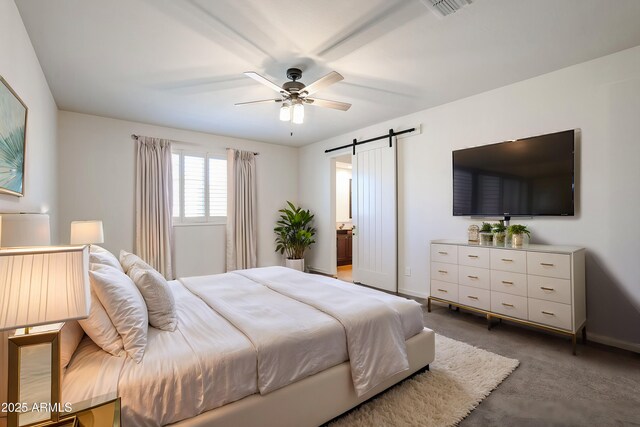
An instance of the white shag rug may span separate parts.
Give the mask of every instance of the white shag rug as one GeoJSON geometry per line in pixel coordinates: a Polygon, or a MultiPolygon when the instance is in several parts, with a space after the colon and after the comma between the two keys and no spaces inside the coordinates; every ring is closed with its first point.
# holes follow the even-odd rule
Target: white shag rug
{"type": "Polygon", "coordinates": [[[331,423],[330,427],[409,426],[456,426],[520,364],[518,360],[504,357],[440,335],[436,335],[436,353],[434,362],[430,366],[430,370],[415,376],[394,387],[342,417],[331,423]]]}

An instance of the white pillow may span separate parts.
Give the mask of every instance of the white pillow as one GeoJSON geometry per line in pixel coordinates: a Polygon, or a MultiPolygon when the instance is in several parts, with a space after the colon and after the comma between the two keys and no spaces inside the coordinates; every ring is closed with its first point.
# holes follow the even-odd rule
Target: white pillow
{"type": "Polygon", "coordinates": [[[102,265],[89,272],[91,284],[116,329],[122,338],[125,351],[137,364],[142,361],[147,342],[148,322],[148,313],[142,296],[130,278],[122,272],[110,266],[102,265]]]}
{"type": "Polygon", "coordinates": [[[175,331],[177,324],[177,317],[175,300],[172,292],[166,280],[160,273],[153,269],[145,269],[139,264],[134,264],[132,268],[128,270],[128,275],[133,281],[142,295],[146,304],[148,312],[149,322],[152,326],[162,330],[171,331],[175,331]]]}
{"type": "Polygon", "coordinates": [[[154,269],[151,266],[135,254],[131,253],[121,250],[119,256],[119,260],[122,268],[124,272],[128,274],[130,269],[135,265],[137,265],[143,269],[152,270],[154,269]]]}
{"type": "Polygon", "coordinates": [[[60,343],[60,372],[63,372],[68,365],[73,355],[85,333],[79,323],[75,319],[70,321],[66,321],[60,332],[59,345],[60,343]]]}
{"type": "Polygon", "coordinates": [[[102,304],[98,298],[92,286],[91,287],[91,303],[90,312],[88,318],[79,320],[78,322],[82,328],[93,341],[97,345],[105,351],[115,356],[120,356],[124,354],[124,349],[122,340],[115,328],[102,304]]]}
{"type": "Polygon", "coordinates": [[[117,269],[120,271],[123,271],[122,267],[116,257],[112,253],[105,249],[99,246],[95,245],[90,245],[90,251],[89,262],[95,264],[108,265],[117,269]]]}

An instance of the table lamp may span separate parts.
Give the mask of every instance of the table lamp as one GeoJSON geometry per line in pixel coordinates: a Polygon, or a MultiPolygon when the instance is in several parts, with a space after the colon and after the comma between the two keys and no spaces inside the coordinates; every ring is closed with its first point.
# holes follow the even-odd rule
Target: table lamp
{"type": "Polygon", "coordinates": [[[103,225],[101,220],[91,220],[87,221],[71,221],[71,233],[70,242],[72,245],[81,244],[97,244],[105,242],[104,241],[103,225]]]}
{"type": "MultiPolygon", "coordinates": [[[[59,420],[61,391],[60,386],[60,371],[59,326],[48,330],[34,327],[88,317],[90,307],[90,293],[88,271],[88,246],[49,246],[0,249],[0,331],[9,329],[26,328],[9,337],[8,356],[9,373],[8,378],[8,405],[17,404],[25,401],[21,394],[21,383],[26,379],[31,380],[36,372],[22,372],[29,365],[21,361],[22,353],[28,354],[36,346],[51,346],[50,401],[49,414],[51,423],[59,420]]],[[[11,410],[7,415],[8,427],[15,427],[26,424],[20,421],[29,420],[29,414],[22,414],[11,410]]]]}

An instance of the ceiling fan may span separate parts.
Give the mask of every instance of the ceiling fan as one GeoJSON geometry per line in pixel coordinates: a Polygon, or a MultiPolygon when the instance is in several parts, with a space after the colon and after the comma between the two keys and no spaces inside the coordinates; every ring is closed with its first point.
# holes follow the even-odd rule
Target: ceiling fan
{"type": "Polygon", "coordinates": [[[303,123],[304,117],[304,104],[308,104],[323,107],[346,111],[351,107],[351,104],[335,101],[316,98],[312,98],[311,95],[339,81],[343,80],[343,76],[334,71],[319,79],[307,86],[299,81],[302,76],[302,71],[297,68],[289,68],[287,71],[287,77],[291,80],[284,83],[281,87],[255,72],[252,71],[243,73],[249,77],[281,94],[281,99],[273,99],[236,103],[236,106],[241,105],[263,103],[282,103],[280,110],[280,120],[285,121],[291,120],[294,123],[299,124],[303,123]]]}

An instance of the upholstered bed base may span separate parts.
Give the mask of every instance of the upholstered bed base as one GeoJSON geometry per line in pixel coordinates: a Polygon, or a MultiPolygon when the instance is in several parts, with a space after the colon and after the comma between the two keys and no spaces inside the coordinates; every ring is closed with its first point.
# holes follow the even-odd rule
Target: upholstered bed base
{"type": "Polygon", "coordinates": [[[187,427],[204,426],[227,427],[250,427],[254,426],[269,427],[311,427],[318,426],[353,408],[430,364],[435,358],[435,336],[433,331],[425,328],[422,332],[406,341],[410,369],[394,376],[362,397],[356,396],[351,377],[349,362],[345,362],[268,394],[264,395],[255,394],[175,424],[172,426],[187,427]]]}

